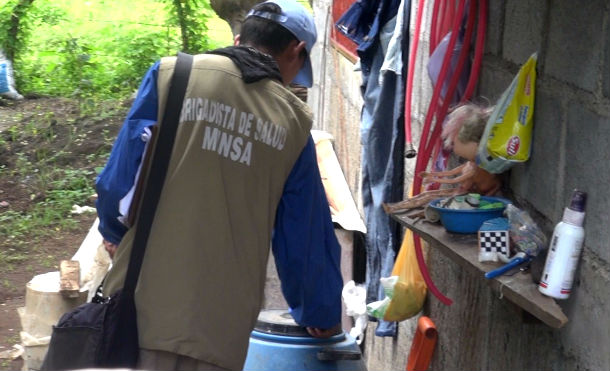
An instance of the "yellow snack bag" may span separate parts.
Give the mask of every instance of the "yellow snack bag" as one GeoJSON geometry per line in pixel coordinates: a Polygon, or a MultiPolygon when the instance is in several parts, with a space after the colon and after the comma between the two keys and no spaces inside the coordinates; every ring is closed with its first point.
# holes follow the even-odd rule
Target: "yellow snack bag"
{"type": "Polygon", "coordinates": [[[491,173],[500,173],[511,167],[514,163],[527,161],[530,157],[533,125],[537,53],[534,53],[520,69],[508,88],[503,94],[494,109],[487,122],[485,130],[479,144],[476,161],[479,166],[491,173]]]}

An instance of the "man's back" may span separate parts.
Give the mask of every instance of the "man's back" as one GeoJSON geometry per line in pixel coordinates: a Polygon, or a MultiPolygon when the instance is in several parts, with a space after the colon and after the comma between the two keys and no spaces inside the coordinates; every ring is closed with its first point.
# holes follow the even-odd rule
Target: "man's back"
{"type": "MultiPolygon", "coordinates": [[[[249,84],[244,84],[240,71],[228,57],[215,55],[196,56],[185,100],[173,153],[148,244],[136,295],[141,348],[170,351],[231,368],[240,368],[247,348],[248,335],[256,319],[262,300],[269,246],[277,208],[286,181],[309,136],[311,118],[307,107],[278,82],[268,78],[249,84]]],[[[106,293],[110,293],[120,286],[133,238],[133,227],[122,240],[111,275],[107,278],[106,293]]],[[[163,112],[174,58],[167,58],[162,61],[158,76],[159,112],[163,112]]]]}

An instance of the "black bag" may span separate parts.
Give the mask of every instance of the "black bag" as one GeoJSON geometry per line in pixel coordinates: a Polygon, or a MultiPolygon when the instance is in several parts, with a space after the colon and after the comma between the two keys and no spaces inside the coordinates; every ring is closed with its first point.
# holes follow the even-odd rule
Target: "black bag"
{"type": "Polygon", "coordinates": [[[40,370],[60,370],[90,368],[135,368],[138,360],[139,350],[137,321],[134,294],[150,230],[163,185],[176,133],[180,113],[191,69],[192,56],[179,52],[168,94],[168,100],[157,138],[155,145],[149,177],[143,192],[132,249],[123,288],[107,298],[101,297],[101,285],[91,303],[86,303],[63,315],[53,330],[47,354],[40,370]]]}
{"type": "Polygon", "coordinates": [[[133,297],[122,295],[122,289],[102,301],[98,300],[90,303],[86,303],[63,315],[56,326],[54,326],[50,345],[41,370],[59,370],[79,368],[100,367],[110,368],[117,367],[135,367],[139,350],[137,327],[133,297]]]}

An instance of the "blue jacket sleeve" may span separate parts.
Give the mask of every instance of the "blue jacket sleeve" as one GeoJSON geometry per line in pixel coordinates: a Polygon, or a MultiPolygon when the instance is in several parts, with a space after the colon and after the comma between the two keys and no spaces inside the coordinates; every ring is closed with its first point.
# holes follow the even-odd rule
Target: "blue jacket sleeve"
{"type": "Polygon", "coordinates": [[[342,279],[340,271],[340,247],[335,235],[328,203],[320,176],[313,139],[310,137],[305,147],[287,179],[277,213],[274,231],[272,248],[284,296],[291,309],[291,313],[296,322],[301,325],[326,329],[338,324],[341,319],[341,301],[342,279]]]}
{"type": "Polygon", "coordinates": [[[158,101],[157,88],[157,80],[159,64],[157,61],[148,71],[144,77],[139,88],[137,96],[125,120],[112,149],[108,162],[96,179],[96,189],[98,196],[96,206],[99,219],[99,230],[104,239],[115,244],[119,244],[127,229],[118,219],[119,213],[119,202],[133,186],[138,167],[142,159],[145,143],[141,138],[145,128],[154,125],[157,120],[158,101]]]}

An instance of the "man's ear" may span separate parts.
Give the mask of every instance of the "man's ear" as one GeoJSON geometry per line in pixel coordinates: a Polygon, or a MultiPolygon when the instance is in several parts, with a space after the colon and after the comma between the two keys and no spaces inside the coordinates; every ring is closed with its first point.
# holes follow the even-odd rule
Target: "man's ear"
{"type": "Polygon", "coordinates": [[[306,46],[306,43],[303,41],[298,41],[294,48],[294,51],[296,56],[300,56],[302,51],[305,50],[306,46]]]}
{"type": "Polygon", "coordinates": [[[234,39],[234,46],[238,46],[240,43],[240,34],[237,34],[234,39]]]}

